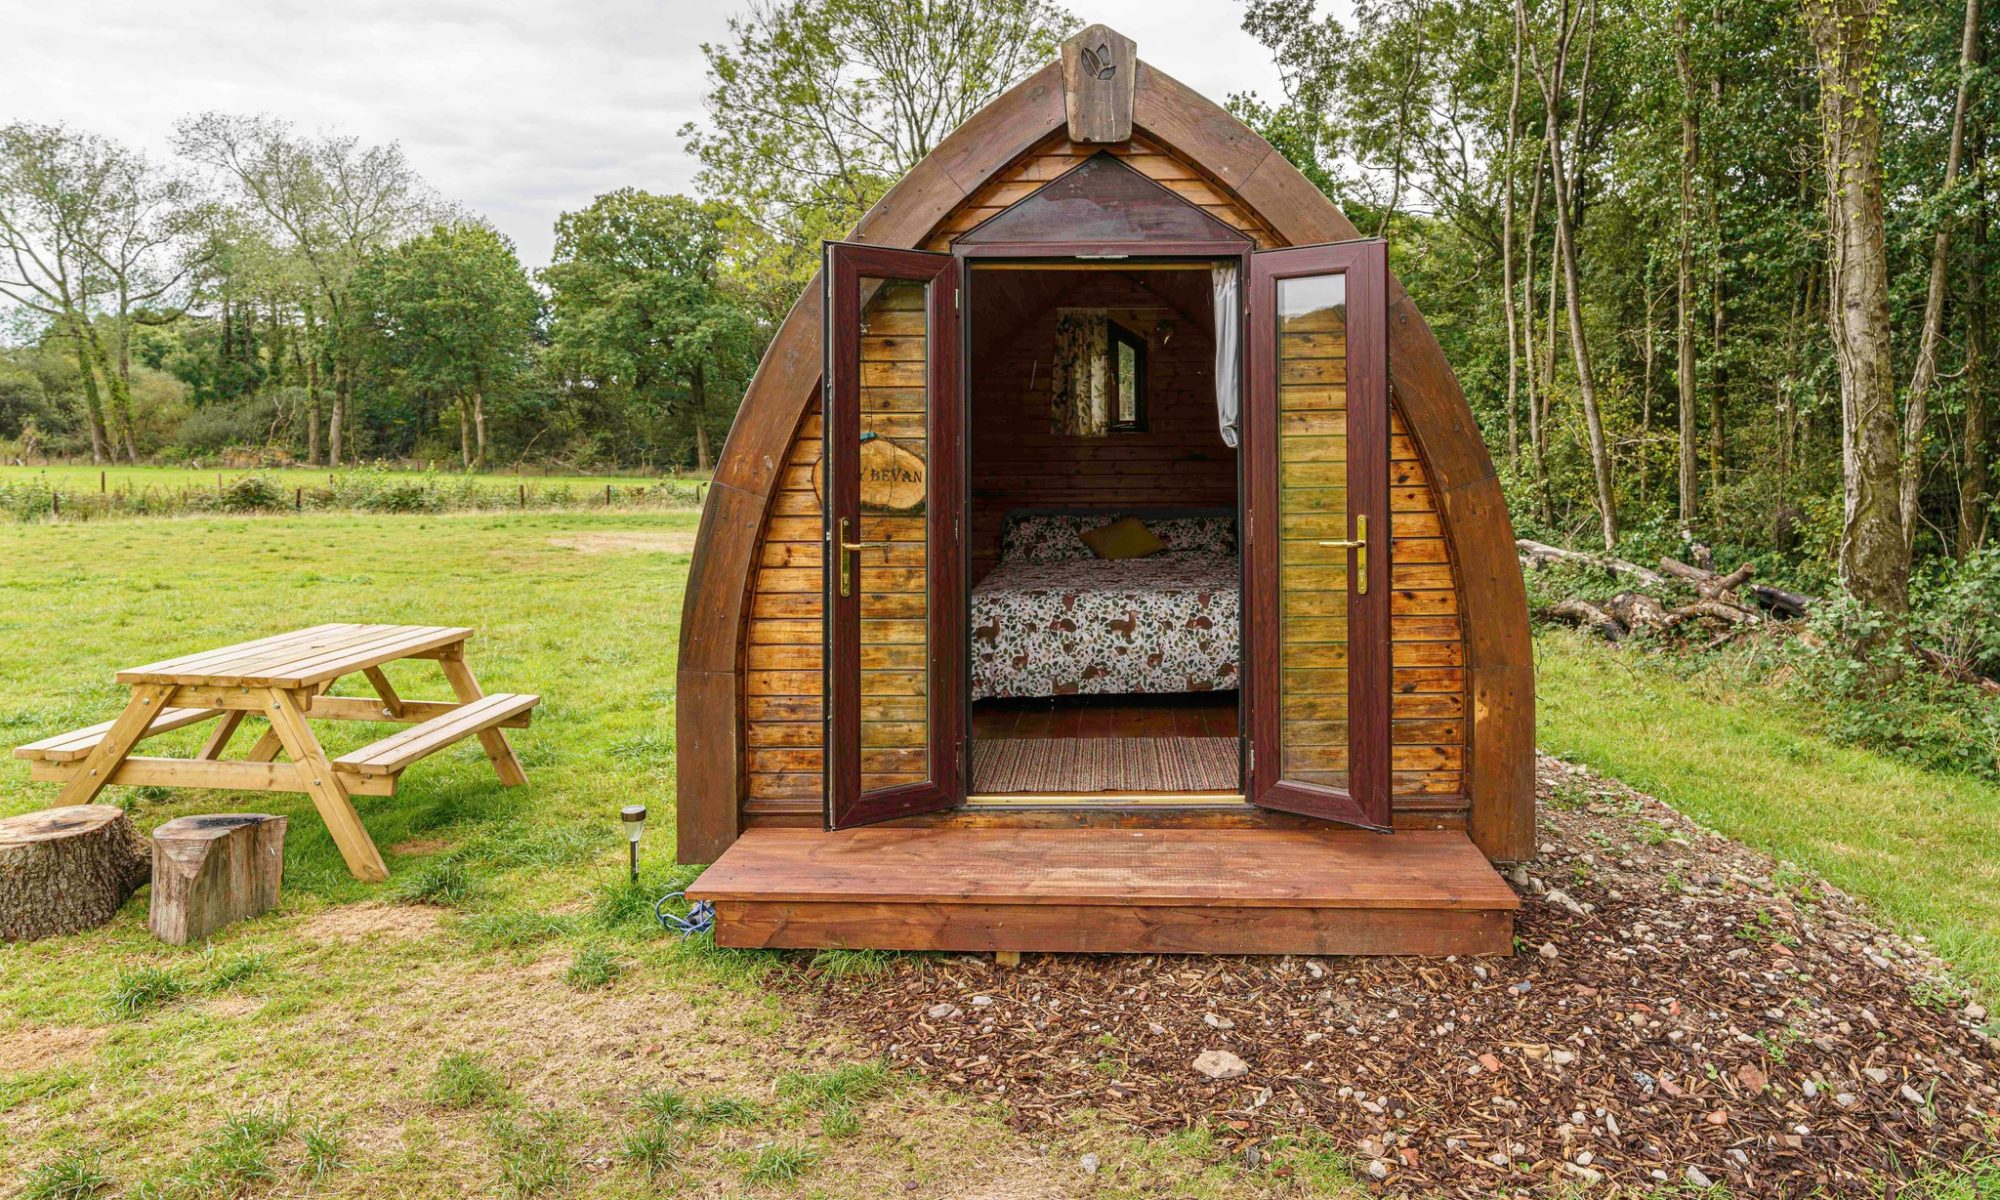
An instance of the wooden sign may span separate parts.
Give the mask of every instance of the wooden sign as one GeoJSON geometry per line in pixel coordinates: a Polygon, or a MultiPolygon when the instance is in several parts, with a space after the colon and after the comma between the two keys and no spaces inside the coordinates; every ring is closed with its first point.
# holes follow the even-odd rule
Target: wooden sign
{"type": "Polygon", "coordinates": [[[1069,139],[1079,144],[1112,144],[1130,141],[1132,134],[1137,59],[1135,42],[1104,25],[1093,24],[1063,43],[1061,58],[1069,139]]]}
{"type": "MultiPolygon", "coordinates": [[[[925,459],[916,452],[869,431],[861,435],[859,449],[860,507],[865,512],[915,513],[923,510],[927,494],[927,465],[925,459]]],[[[812,481],[815,492],[823,499],[825,494],[822,478],[825,460],[823,455],[813,466],[812,481]]]]}

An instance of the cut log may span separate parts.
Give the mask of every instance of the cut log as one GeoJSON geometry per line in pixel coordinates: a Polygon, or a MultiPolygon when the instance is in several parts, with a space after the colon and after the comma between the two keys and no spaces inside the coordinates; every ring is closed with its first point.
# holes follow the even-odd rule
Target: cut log
{"type": "Polygon", "coordinates": [[[1808,607],[1818,602],[1817,598],[1768,585],[1750,584],[1743,590],[1761,608],[1776,615],[1793,619],[1805,617],[1808,607]]]}
{"type": "Polygon", "coordinates": [[[76,932],[104,924],[150,875],[151,848],[121,809],[108,805],[81,805],[40,810],[0,820],[0,940],[14,942],[76,932]]]}
{"type": "Polygon", "coordinates": [[[1517,548],[1526,566],[1534,568],[1558,561],[1597,567],[1611,573],[1628,575],[1647,585],[1657,585],[1666,581],[1660,574],[1637,564],[1604,555],[1586,553],[1553,546],[1527,539],[1517,539],[1517,548]]]}
{"type": "Polygon", "coordinates": [[[1658,600],[1647,594],[1636,592],[1620,592],[1603,606],[1604,610],[1632,632],[1661,630],[1671,626],[1670,614],[1658,600]]]}
{"type": "Polygon", "coordinates": [[[1626,636],[1626,628],[1615,618],[1601,607],[1586,601],[1572,598],[1558,603],[1548,610],[1548,617],[1577,627],[1593,629],[1607,640],[1616,642],[1626,636]]]}
{"type": "Polygon", "coordinates": [[[281,884],[286,817],[258,814],[229,814],[182,817],[165,823],[155,830],[150,925],[155,937],[177,946],[204,939],[225,925],[263,913],[276,905],[281,884]]]}

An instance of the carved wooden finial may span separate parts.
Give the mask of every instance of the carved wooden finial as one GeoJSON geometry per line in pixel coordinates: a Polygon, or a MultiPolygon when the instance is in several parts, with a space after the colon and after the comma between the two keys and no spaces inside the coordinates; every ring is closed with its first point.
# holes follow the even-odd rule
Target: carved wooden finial
{"type": "Polygon", "coordinates": [[[1084,144],[1122,143],[1131,139],[1137,59],[1135,42],[1102,24],[1092,24],[1063,43],[1061,57],[1069,140],[1084,144]]]}

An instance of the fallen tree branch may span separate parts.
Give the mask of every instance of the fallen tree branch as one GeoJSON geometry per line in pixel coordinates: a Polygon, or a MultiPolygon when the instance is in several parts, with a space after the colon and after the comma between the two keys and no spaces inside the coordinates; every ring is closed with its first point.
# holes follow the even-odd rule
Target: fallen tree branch
{"type": "Polygon", "coordinates": [[[1550,562],[1567,562],[1600,568],[1610,573],[1629,575],[1647,585],[1659,585],[1666,581],[1660,574],[1637,564],[1604,555],[1597,555],[1553,546],[1526,539],[1517,539],[1517,548],[1522,555],[1524,566],[1538,568],[1550,562]]]}
{"type": "Polygon", "coordinates": [[[1615,642],[1620,641],[1626,636],[1626,629],[1617,619],[1595,604],[1579,599],[1569,599],[1557,603],[1548,610],[1548,618],[1581,628],[1592,628],[1607,640],[1615,642]]]}

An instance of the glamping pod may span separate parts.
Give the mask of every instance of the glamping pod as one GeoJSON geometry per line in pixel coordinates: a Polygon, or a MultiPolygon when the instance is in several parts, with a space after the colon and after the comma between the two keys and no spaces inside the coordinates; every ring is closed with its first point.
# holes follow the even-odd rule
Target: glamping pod
{"type": "Polygon", "coordinates": [[[1365,238],[1275,150],[1225,112],[1135,57],[1132,41],[1096,25],[1065,43],[1061,57],[975,115],[900,180],[826,260],[777,333],[728,437],[704,511],[685,598],[678,678],[678,858],[711,865],[689,894],[715,903],[718,943],[734,946],[1189,953],[1509,953],[1517,899],[1491,865],[1533,853],[1533,679],[1524,591],[1502,493],[1477,426],[1425,320],[1388,272],[1385,243],[1365,238]]]}

